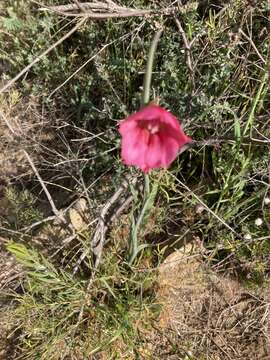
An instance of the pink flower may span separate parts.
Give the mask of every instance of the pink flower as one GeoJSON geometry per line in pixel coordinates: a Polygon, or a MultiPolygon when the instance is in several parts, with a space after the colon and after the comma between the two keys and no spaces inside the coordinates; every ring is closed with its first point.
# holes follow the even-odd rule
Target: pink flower
{"type": "Polygon", "coordinates": [[[152,169],[161,167],[166,168],[175,160],[180,149],[187,143],[193,141],[183,131],[179,122],[172,114],[163,108],[154,104],[150,104],[137,112],[131,115],[126,119],[120,122],[119,132],[122,136],[121,147],[121,155],[123,162],[127,165],[133,165],[139,167],[145,173],[152,169]]]}

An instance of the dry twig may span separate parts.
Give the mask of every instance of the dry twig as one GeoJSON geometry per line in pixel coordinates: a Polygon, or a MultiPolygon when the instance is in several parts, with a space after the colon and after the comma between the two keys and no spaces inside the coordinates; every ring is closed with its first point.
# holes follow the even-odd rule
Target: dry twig
{"type": "Polygon", "coordinates": [[[61,220],[63,224],[67,225],[67,226],[72,228],[63,215],[62,212],[57,209],[51,195],[46,186],[37,169],[28,153],[24,150],[23,151],[23,152],[29,163],[31,167],[39,181],[42,187],[43,191],[44,191],[49,202],[51,206],[52,211],[56,217],[60,219],[61,220]]]}
{"type": "MultiPolygon", "coordinates": [[[[129,181],[131,180],[131,183],[134,187],[139,179],[136,177],[132,180],[128,177],[119,188],[107,202],[101,210],[97,226],[91,244],[92,251],[95,257],[95,261],[94,268],[93,272],[98,268],[101,258],[103,248],[105,241],[105,236],[110,224],[132,201],[131,195],[126,198],[120,203],[115,211],[113,208],[123,194],[126,190],[129,185],[129,181]]],[[[85,258],[89,254],[90,249],[88,249],[82,253],[76,264],[74,268],[73,273],[75,275],[78,270],[80,265],[85,258]]]]}
{"type": "Polygon", "coordinates": [[[176,177],[173,175],[172,175],[174,179],[192,195],[200,204],[204,206],[207,211],[212,214],[215,218],[229,230],[237,237],[240,238],[238,237],[242,238],[242,236],[240,235],[226,222],[218,215],[212,210],[202,201],[200,197],[195,194],[189,187],[176,177]]]}
{"type": "Polygon", "coordinates": [[[83,15],[89,18],[94,19],[101,19],[131,17],[147,16],[166,15],[170,15],[174,13],[178,8],[169,8],[160,10],[144,9],[137,9],[120,6],[116,4],[112,1],[107,0],[106,2],[90,2],[80,3],[76,0],[76,4],[69,4],[65,5],[51,6],[40,8],[41,11],[47,10],[52,11],[61,15],[69,17],[79,17],[83,15]]]}
{"type": "Polygon", "coordinates": [[[258,56],[264,64],[267,64],[267,62],[260,53],[253,41],[249,36],[245,34],[243,30],[240,27],[239,32],[247,41],[248,41],[255,51],[256,52],[258,56]]]}
{"type": "Polygon", "coordinates": [[[118,5],[114,3],[114,4],[110,6],[107,1],[106,3],[97,1],[93,2],[89,2],[79,3],[79,1],[76,1],[76,4],[69,4],[52,6],[48,6],[40,8],[39,10],[42,11],[48,10],[58,12],[66,12],[79,10],[78,9],[79,6],[83,11],[87,10],[96,11],[107,10],[105,11],[112,10],[116,11],[119,10],[128,10],[128,8],[126,7],[118,6],[118,5]]]}
{"type": "Polygon", "coordinates": [[[79,10],[80,10],[83,14],[85,10],[84,9],[83,3],[82,5],[78,0],[74,0],[74,2],[79,10]]]}
{"type": "Polygon", "coordinates": [[[16,135],[16,133],[14,129],[4,114],[0,109],[0,115],[4,121],[6,125],[10,131],[13,135],[16,135]]]}
{"type": "Polygon", "coordinates": [[[179,19],[175,18],[174,20],[182,37],[183,40],[186,53],[186,60],[188,68],[191,74],[193,73],[193,67],[191,57],[191,44],[188,40],[184,30],[179,19]]]}

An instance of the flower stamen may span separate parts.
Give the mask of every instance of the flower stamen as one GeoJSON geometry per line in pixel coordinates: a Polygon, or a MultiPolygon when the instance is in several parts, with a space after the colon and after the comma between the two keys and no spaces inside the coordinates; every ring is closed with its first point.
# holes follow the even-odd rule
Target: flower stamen
{"type": "Polygon", "coordinates": [[[160,128],[158,124],[152,125],[154,124],[148,124],[147,128],[150,133],[151,134],[153,135],[159,132],[160,128]]]}

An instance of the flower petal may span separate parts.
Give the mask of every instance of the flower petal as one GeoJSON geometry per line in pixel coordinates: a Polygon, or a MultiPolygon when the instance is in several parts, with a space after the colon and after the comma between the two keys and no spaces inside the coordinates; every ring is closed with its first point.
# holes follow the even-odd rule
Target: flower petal
{"type": "Polygon", "coordinates": [[[178,125],[178,129],[177,130],[170,125],[172,124],[163,124],[162,131],[161,133],[165,139],[167,138],[171,138],[178,142],[179,147],[181,147],[187,143],[191,142],[192,140],[191,138],[186,135],[182,129],[182,128],[179,123],[178,125]]]}
{"type": "Polygon", "coordinates": [[[154,134],[156,135],[151,135],[149,144],[145,153],[145,162],[146,166],[150,169],[153,168],[157,168],[161,166],[162,166],[162,154],[164,150],[163,147],[160,137],[158,134],[154,134]]]}
{"type": "Polygon", "coordinates": [[[163,145],[162,160],[162,166],[166,168],[168,168],[170,165],[176,158],[180,148],[178,141],[175,140],[175,138],[169,137],[168,137],[162,133],[160,136],[163,145]]]}
{"type": "Polygon", "coordinates": [[[143,132],[143,130],[139,128],[136,128],[133,132],[127,135],[122,138],[121,149],[121,156],[123,160],[126,165],[135,165],[141,168],[145,165],[145,163],[144,159],[145,155],[144,155],[147,150],[148,144],[144,141],[142,141],[143,137],[144,137],[143,132]]]}

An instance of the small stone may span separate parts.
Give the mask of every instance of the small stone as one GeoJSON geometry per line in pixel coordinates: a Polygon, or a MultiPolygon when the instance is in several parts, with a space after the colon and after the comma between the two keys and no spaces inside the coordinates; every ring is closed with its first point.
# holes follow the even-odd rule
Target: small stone
{"type": "Polygon", "coordinates": [[[197,204],[195,207],[195,210],[196,214],[201,214],[204,210],[205,212],[205,207],[201,204],[197,204]]]}
{"type": "Polygon", "coordinates": [[[261,226],[263,224],[263,220],[261,218],[257,218],[255,221],[255,225],[257,226],[261,226]]]}
{"type": "Polygon", "coordinates": [[[252,238],[251,234],[248,233],[244,235],[244,239],[247,240],[251,240],[252,238]]]}

